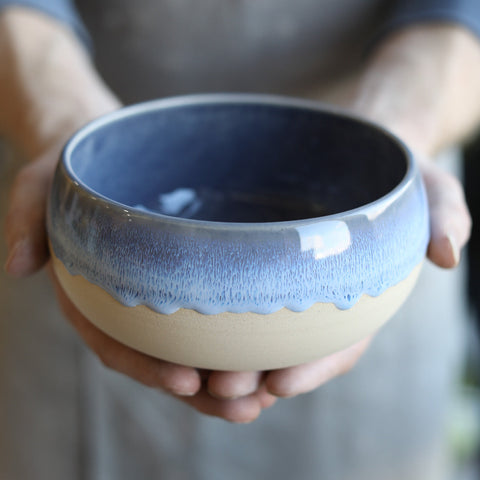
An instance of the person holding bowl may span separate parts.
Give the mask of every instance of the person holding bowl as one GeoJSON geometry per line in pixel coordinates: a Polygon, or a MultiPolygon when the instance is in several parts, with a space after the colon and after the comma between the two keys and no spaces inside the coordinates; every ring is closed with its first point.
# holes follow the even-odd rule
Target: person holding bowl
{"type": "MultiPolygon", "coordinates": [[[[45,202],[61,148],[74,131],[91,120],[124,104],[172,94],[226,90],[259,91],[308,97],[335,103],[386,127],[402,138],[420,159],[430,207],[431,231],[428,256],[435,265],[447,268],[457,267],[470,230],[470,219],[460,183],[431,159],[465,139],[477,128],[480,118],[480,6],[473,0],[458,3],[444,0],[401,2],[393,10],[391,2],[274,2],[76,2],[91,36],[68,0],[0,0],[0,131],[29,161],[15,177],[8,203],[5,232],[7,249],[6,270],[13,277],[28,277],[49,264],[45,226],[45,202]]],[[[16,287],[5,278],[0,310],[5,331],[0,391],[9,413],[3,420],[0,472],[8,478],[28,478],[34,468],[36,478],[75,478],[81,470],[71,461],[61,461],[55,446],[62,437],[63,459],[80,458],[87,478],[120,478],[132,471],[168,478],[235,478],[274,476],[281,478],[437,478],[444,461],[441,433],[451,385],[455,378],[461,344],[458,318],[463,314],[459,273],[447,276],[428,265],[414,293],[390,328],[342,352],[305,365],[265,372],[206,372],[150,358],[119,343],[99,331],[79,313],[52,277],[59,305],[86,345],[110,368],[151,388],[147,389],[99,368],[89,352],[60,324],[51,299],[43,309],[36,306],[45,287],[44,273],[16,287]],[[256,422],[242,431],[199,415],[195,411],[237,423],[256,422]],[[256,419],[279,399],[310,393],[278,405],[256,419]],[[351,369],[364,354],[364,360],[345,378],[323,385],[351,369]],[[35,460],[22,462],[22,455],[35,453],[35,460]],[[20,376],[31,391],[22,390],[18,383],[20,376]],[[156,388],[171,395],[157,398],[156,388]],[[49,392],[45,404],[38,392],[49,392]],[[420,392],[426,383],[431,394],[420,392]]]]}

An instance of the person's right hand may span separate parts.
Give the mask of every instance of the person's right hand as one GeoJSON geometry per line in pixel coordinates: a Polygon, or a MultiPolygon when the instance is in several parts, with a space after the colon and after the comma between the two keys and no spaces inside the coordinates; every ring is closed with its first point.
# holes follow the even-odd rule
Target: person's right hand
{"type": "Polygon", "coordinates": [[[65,294],[49,265],[49,257],[45,224],[46,202],[53,174],[62,145],[55,145],[20,171],[12,188],[6,223],[6,236],[9,253],[6,265],[7,272],[14,277],[26,277],[47,265],[55,290],[58,302],[65,316],[81,337],[106,367],[126,375],[143,384],[170,394],[186,403],[200,412],[238,423],[250,422],[258,417],[263,409],[267,408],[275,403],[276,397],[268,393],[266,387],[261,384],[260,374],[246,373],[202,372],[194,368],[178,365],[151,357],[125,346],[104,333],[86,319],[65,294]],[[220,375],[222,379],[219,386],[215,382],[215,377],[220,375]],[[209,385],[209,375],[213,378],[209,385]]]}

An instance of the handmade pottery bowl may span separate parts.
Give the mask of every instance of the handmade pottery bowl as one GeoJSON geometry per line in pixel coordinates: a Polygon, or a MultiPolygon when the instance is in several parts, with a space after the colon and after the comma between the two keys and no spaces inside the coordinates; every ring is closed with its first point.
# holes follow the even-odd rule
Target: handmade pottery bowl
{"type": "Polygon", "coordinates": [[[48,227],[54,268],[62,287],[79,310],[100,329],[126,345],[150,355],[184,365],[219,370],[266,370],[303,363],[342,350],[376,331],[402,304],[412,289],[424,258],[429,235],[427,204],[419,171],[410,153],[400,141],[376,125],[307,101],[256,95],[200,95],[161,100],[125,108],[91,123],[74,135],[65,148],[54,179],[48,213],[48,227]]]}

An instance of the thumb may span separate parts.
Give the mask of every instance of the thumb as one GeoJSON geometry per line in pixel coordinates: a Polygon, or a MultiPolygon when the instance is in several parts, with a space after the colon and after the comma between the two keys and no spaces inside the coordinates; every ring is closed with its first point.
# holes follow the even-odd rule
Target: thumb
{"type": "Polygon", "coordinates": [[[425,161],[421,164],[421,168],[429,203],[431,236],[427,254],[430,260],[440,267],[449,268],[455,267],[460,259],[460,252],[469,239],[471,228],[471,219],[466,202],[462,186],[457,178],[444,171],[433,163],[425,161]]]}
{"type": "Polygon", "coordinates": [[[25,167],[20,171],[15,180],[11,191],[9,206],[6,218],[5,232],[8,251],[8,255],[5,267],[6,272],[13,276],[20,277],[28,276],[41,268],[48,259],[48,253],[45,224],[46,204],[52,178],[60,149],[59,148],[51,151],[25,167]]]}

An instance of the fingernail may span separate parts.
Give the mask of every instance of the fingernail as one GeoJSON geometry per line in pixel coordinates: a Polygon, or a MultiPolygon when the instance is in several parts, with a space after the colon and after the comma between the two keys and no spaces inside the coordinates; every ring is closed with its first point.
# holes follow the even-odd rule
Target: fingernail
{"type": "Polygon", "coordinates": [[[229,422],[234,424],[241,425],[246,425],[252,423],[256,420],[257,420],[258,416],[252,418],[239,420],[229,420],[229,422]]]}
{"type": "Polygon", "coordinates": [[[26,244],[26,240],[20,240],[15,243],[11,249],[4,266],[4,270],[10,275],[17,276],[19,272],[16,264],[18,263],[19,254],[26,244]]]}
{"type": "Polygon", "coordinates": [[[6,272],[13,277],[19,278],[23,278],[33,273],[41,268],[45,264],[48,259],[48,248],[44,247],[38,242],[36,243],[34,238],[26,237],[13,244],[4,266],[6,272]]]}
{"type": "Polygon", "coordinates": [[[455,238],[452,234],[448,234],[447,237],[450,245],[451,251],[454,261],[454,266],[458,265],[460,260],[460,250],[459,250],[457,242],[455,238]]]}
{"type": "Polygon", "coordinates": [[[185,397],[193,397],[196,393],[196,392],[194,393],[190,391],[183,391],[173,390],[169,390],[170,393],[176,396],[185,397]]]}
{"type": "Polygon", "coordinates": [[[175,387],[166,387],[165,386],[158,388],[161,392],[176,396],[183,397],[190,397],[194,396],[197,392],[194,392],[190,389],[186,389],[175,387]]]}
{"type": "Polygon", "coordinates": [[[178,385],[171,385],[164,387],[165,390],[170,393],[176,396],[185,397],[191,397],[197,394],[199,389],[200,388],[192,388],[191,386],[185,385],[180,385],[176,384],[178,385]]]}

